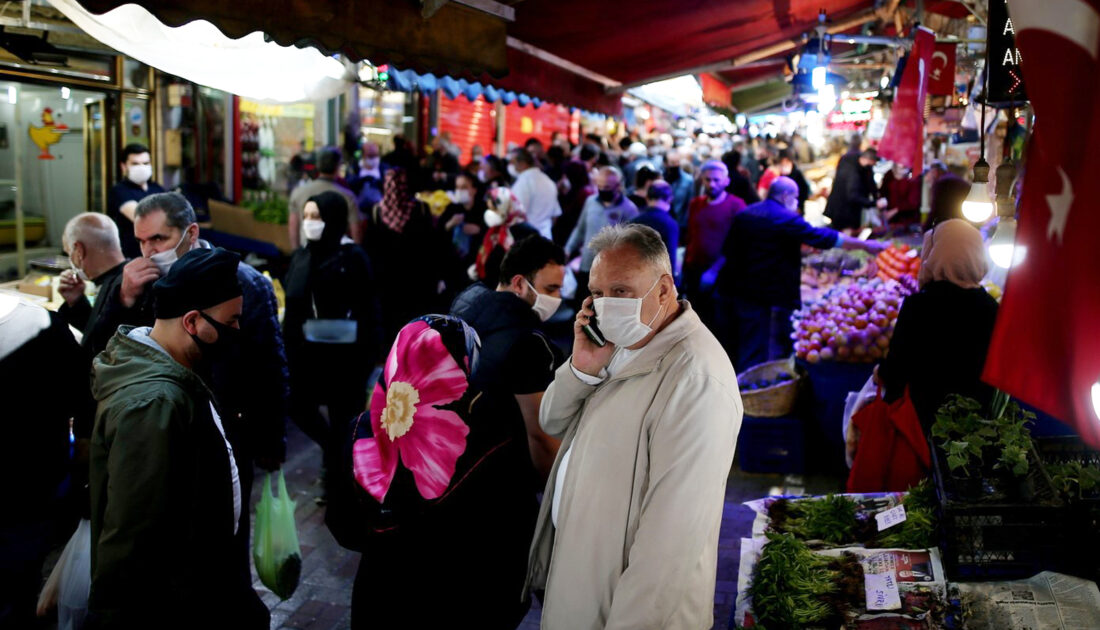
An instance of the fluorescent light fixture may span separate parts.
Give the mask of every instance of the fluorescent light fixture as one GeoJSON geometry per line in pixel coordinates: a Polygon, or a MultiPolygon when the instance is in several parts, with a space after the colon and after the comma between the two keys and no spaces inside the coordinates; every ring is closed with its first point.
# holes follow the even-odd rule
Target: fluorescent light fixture
{"type": "Polygon", "coordinates": [[[987,182],[974,181],[972,185],[970,192],[962,204],[962,211],[965,218],[969,221],[975,223],[984,223],[992,216],[994,208],[993,203],[988,194],[987,186],[987,182]]]}
{"type": "Polygon", "coordinates": [[[1026,254],[1026,247],[1015,247],[1016,231],[1016,219],[1009,217],[1001,217],[994,233],[988,244],[988,249],[990,257],[997,266],[1007,269],[1022,262],[1026,254]]]}
{"type": "Polygon", "coordinates": [[[813,68],[811,77],[813,89],[820,91],[826,84],[827,72],[827,68],[824,66],[817,66],[813,68]]]}
{"type": "Polygon", "coordinates": [[[67,100],[70,98],[71,92],[69,88],[65,86],[60,87],[60,94],[62,99],[67,100]]]}
{"type": "Polygon", "coordinates": [[[9,86],[7,89],[7,95],[9,104],[17,104],[17,90],[15,86],[9,86]]]}

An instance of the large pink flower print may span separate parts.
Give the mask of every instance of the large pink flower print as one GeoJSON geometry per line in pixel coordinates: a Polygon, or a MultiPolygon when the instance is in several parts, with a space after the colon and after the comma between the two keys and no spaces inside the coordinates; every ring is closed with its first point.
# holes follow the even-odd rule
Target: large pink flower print
{"type": "Polygon", "coordinates": [[[406,325],[400,332],[387,360],[381,380],[374,390],[370,406],[371,423],[374,437],[356,440],[353,452],[354,473],[358,483],[380,502],[384,500],[394,477],[398,461],[412,472],[417,490],[426,499],[437,499],[446,490],[455,471],[457,459],[464,452],[469,428],[456,413],[438,408],[462,397],[468,386],[465,374],[443,344],[439,333],[422,320],[406,325]]]}

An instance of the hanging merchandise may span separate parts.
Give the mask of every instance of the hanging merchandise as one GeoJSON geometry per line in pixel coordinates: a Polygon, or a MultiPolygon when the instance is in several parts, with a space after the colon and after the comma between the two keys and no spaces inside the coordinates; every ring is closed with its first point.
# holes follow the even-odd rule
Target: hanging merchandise
{"type": "Polygon", "coordinates": [[[896,95],[885,133],[879,146],[879,154],[883,157],[904,165],[916,173],[923,171],[924,123],[924,107],[927,93],[928,81],[935,41],[935,33],[924,27],[918,27],[915,34],[913,50],[909,55],[896,95]]]}

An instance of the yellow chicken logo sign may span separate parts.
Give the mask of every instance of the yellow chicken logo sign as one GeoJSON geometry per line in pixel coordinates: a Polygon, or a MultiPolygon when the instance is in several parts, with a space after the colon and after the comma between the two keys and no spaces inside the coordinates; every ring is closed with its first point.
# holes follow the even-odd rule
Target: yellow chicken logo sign
{"type": "Polygon", "coordinates": [[[52,160],[56,158],[49,153],[49,146],[60,141],[62,134],[68,131],[68,127],[63,124],[55,122],[51,108],[44,108],[41,117],[43,125],[39,126],[30,125],[28,131],[32,142],[41,149],[42,153],[37,158],[41,160],[52,160]]]}

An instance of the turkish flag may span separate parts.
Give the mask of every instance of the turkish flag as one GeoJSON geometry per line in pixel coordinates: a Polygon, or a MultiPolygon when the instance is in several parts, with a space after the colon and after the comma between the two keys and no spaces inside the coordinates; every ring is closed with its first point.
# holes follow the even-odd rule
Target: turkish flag
{"type": "Polygon", "coordinates": [[[1100,273],[1100,150],[1100,90],[1095,79],[1100,68],[1100,0],[1051,0],[1039,4],[1031,0],[1010,0],[1009,7],[1022,59],[1022,67],[1037,122],[1028,149],[1019,215],[1016,248],[1027,248],[1022,259],[1011,269],[984,372],[985,381],[1073,426],[1087,443],[1100,449],[1100,419],[1093,407],[1091,390],[1100,377],[1100,273]]]}
{"type": "Polygon", "coordinates": [[[929,79],[928,93],[932,95],[954,95],[955,85],[956,61],[956,43],[936,43],[931,59],[931,69],[929,79]]]}
{"type": "Polygon", "coordinates": [[[924,118],[925,101],[932,67],[931,62],[935,46],[935,37],[932,31],[924,27],[918,27],[914,37],[914,44],[899,83],[886,129],[878,149],[880,156],[911,168],[914,173],[921,173],[923,168],[924,118]]]}

